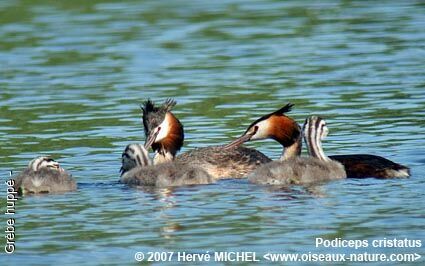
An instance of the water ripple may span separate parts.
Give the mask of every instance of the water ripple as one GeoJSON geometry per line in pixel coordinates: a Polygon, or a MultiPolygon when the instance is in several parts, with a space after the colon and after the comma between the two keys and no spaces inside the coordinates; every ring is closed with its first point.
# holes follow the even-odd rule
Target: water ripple
{"type": "MultiPolygon", "coordinates": [[[[288,252],[329,251],[313,248],[315,237],[357,239],[396,238],[424,239],[424,122],[425,95],[424,90],[424,5],[418,1],[351,2],[326,1],[306,2],[292,1],[215,1],[203,2],[186,0],[173,3],[158,1],[131,1],[114,2],[96,1],[36,2],[4,0],[0,4],[0,86],[0,172],[6,177],[10,169],[18,171],[38,154],[49,154],[57,158],[77,179],[80,188],[77,192],[46,197],[30,197],[19,200],[16,219],[18,231],[17,253],[6,258],[6,262],[21,264],[54,263],[66,261],[70,264],[110,264],[119,257],[126,263],[132,262],[135,251],[226,251],[288,252]],[[412,177],[407,180],[346,180],[308,188],[296,187],[288,189],[254,186],[243,180],[228,180],[205,186],[168,189],[132,189],[117,183],[122,149],[130,142],[144,142],[139,105],[148,97],[160,102],[169,97],[175,98],[178,103],[174,111],[185,126],[185,144],[183,152],[193,148],[225,143],[244,132],[252,120],[289,102],[296,104],[290,115],[300,123],[310,114],[325,116],[331,131],[324,147],[329,154],[369,153],[381,155],[412,167],[412,177]]],[[[274,158],[280,157],[281,148],[274,140],[247,144],[274,158]]]]}

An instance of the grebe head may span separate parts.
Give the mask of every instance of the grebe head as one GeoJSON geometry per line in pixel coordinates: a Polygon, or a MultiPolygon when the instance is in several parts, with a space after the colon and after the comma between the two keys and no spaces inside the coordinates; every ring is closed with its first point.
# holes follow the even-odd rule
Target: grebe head
{"type": "Polygon", "coordinates": [[[269,138],[273,139],[281,143],[284,147],[288,147],[298,140],[301,134],[299,125],[291,118],[284,114],[291,111],[293,104],[289,103],[284,106],[276,111],[266,115],[258,119],[251,124],[243,135],[237,139],[223,147],[226,149],[236,147],[247,141],[264,139],[269,138]]]}
{"type": "Polygon", "coordinates": [[[30,161],[28,165],[28,168],[35,172],[36,172],[43,168],[53,169],[54,170],[63,171],[63,168],[61,168],[58,162],[57,162],[53,159],[47,156],[40,156],[30,161]]]}
{"type": "Polygon", "coordinates": [[[180,122],[171,112],[172,107],[174,107],[176,103],[174,100],[168,99],[160,107],[156,107],[152,101],[148,100],[142,104],[141,108],[143,113],[143,122],[145,134],[146,135],[145,148],[149,149],[151,146],[154,151],[163,155],[170,154],[173,158],[183,145],[184,135],[183,127],[180,122]]]}
{"type": "Polygon", "coordinates": [[[305,121],[303,128],[303,133],[305,141],[307,146],[308,152],[310,156],[318,158],[325,161],[331,160],[324,154],[322,147],[321,140],[324,140],[328,134],[329,130],[324,119],[320,117],[316,116],[309,116],[305,121]]]}
{"type": "Polygon", "coordinates": [[[145,166],[152,165],[152,162],[149,156],[148,152],[145,147],[139,144],[131,144],[127,145],[123,153],[122,154],[122,166],[120,170],[121,175],[134,168],[140,166],[145,166]]]}

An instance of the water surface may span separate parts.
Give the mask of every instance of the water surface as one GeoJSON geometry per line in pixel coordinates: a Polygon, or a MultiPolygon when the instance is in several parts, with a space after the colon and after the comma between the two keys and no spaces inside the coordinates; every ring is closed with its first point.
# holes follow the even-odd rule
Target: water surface
{"type": "MultiPolygon", "coordinates": [[[[2,182],[7,179],[9,170],[20,171],[35,155],[50,154],[77,178],[79,188],[77,192],[45,197],[28,197],[16,203],[16,252],[12,255],[0,255],[7,264],[34,265],[57,263],[78,265],[133,263],[135,251],[253,251],[261,255],[267,252],[354,252],[350,249],[315,248],[314,241],[316,237],[352,239],[408,238],[425,240],[425,169],[424,113],[425,105],[425,5],[420,1],[260,1],[93,1],[3,0],[0,4],[0,171],[2,182]],[[301,124],[307,115],[316,114],[326,118],[330,131],[324,147],[328,154],[370,153],[380,155],[411,167],[413,176],[406,180],[344,180],[306,189],[298,187],[280,190],[253,185],[243,180],[225,180],[212,185],[155,190],[135,190],[118,183],[121,152],[129,142],[144,142],[139,105],[147,98],[160,102],[170,97],[178,101],[174,111],[185,127],[185,144],[182,152],[198,147],[225,143],[242,133],[251,121],[290,102],[296,104],[291,115],[301,124]]],[[[281,149],[273,140],[248,144],[273,158],[280,157],[281,149]]],[[[422,249],[365,249],[360,251],[392,253],[425,253],[422,249]]],[[[0,195],[2,212],[6,196],[6,186],[2,186],[0,195]]],[[[1,229],[5,227],[6,216],[2,215],[1,229]]]]}

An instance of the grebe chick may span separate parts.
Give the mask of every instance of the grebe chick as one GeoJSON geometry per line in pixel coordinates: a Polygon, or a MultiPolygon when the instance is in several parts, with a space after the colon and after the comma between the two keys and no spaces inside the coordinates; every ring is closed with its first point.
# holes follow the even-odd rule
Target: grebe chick
{"type": "MultiPolygon", "coordinates": [[[[296,157],[281,161],[276,161],[263,165],[248,176],[250,182],[259,184],[282,185],[303,185],[333,180],[346,178],[346,174],[343,165],[328,158],[324,153],[320,142],[327,136],[328,130],[325,122],[322,118],[315,116],[311,116],[305,120],[303,128],[304,137],[310,157],[296,157]]],[[[301,136],[298,141],[301,142],[301,136]]]]}
{"type": "Polygon", "coordinates": [[[148,151],[142,146],[139,144],[131,144],[127,145],[123,153],[122,154],[122,165],[120,170],[121,176],[125,173],[138,166],[147,166],[152,165],[152,160],[150,159],[148,151]]]}
{"type": "Polygon", "coordinates": [[[155,165],[151,165],[150,159],[148,155],[148,151],[141,145],[137,144],[129,144],[124,151],[122,155],[121,182],[133,186],[150,186],[161,187],[176,186],[214,183],[215,180],[205,171],[201,168],[191,164],[183,164],[176,162],[166,162],[155,165]]]}
{"type": "MultiPolygon", "coordinates": [[[[198,148],[175,157],[175,155],[183,144],[184,135],[183,131],[183,127],[178,119],[170,112],[171,108],[175,105],[175,101],[168,100],[160,107],[156,107],[149,99],[142,105],[143,117],[143,123],[146,136],[145,148],[147,149],[151,146],[155,153],[154,164],[174,160],[180,164],[189,164],[196,165],[202,168],[215,179],[224,178],[240,178],[255,169],[260,165],[271,161],[268,157],[256,150],[243,147],[239,147],[236,149],[225,149],[221,146],[217,146],[198,148]]],[[[282,113],[288,111],[288,109],[282,109],[282,113]]]]}
{"type": "Polygon", "coordinates": [[[29,162],[28,167],[19,174],[15,179],[15,188],[20,195],[35,194],[62,193],[62,192],[75,191],[77,186],[75,181],[70,174],[60,167],[59,163],[47,156],[40,156],[29,162]]]}

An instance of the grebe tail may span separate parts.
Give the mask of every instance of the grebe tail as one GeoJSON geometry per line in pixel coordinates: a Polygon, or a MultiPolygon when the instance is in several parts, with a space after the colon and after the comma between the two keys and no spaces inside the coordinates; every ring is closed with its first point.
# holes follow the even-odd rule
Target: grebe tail
{"type": "Polygon", "coordinates": [[[396,163],[390,160],[380,156],[368,154],[352,154],[348,155],[334,155],[328,156],[333,160],[337,161],[344,165],[346,170],[348,178],[368,178],[372,177],[381,179],[396,178],[408,178],[410,175],[410,171],[409,167],[396,163]]]}

